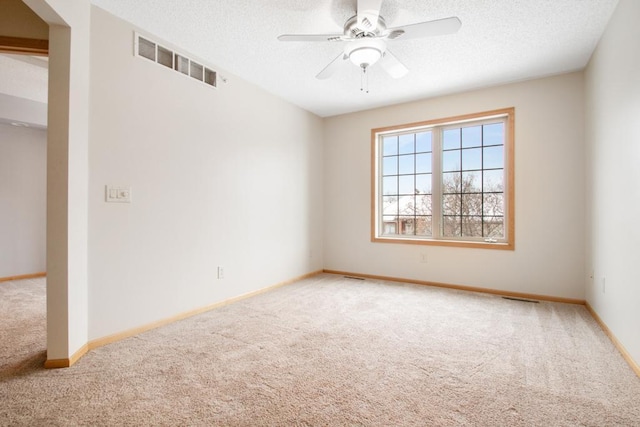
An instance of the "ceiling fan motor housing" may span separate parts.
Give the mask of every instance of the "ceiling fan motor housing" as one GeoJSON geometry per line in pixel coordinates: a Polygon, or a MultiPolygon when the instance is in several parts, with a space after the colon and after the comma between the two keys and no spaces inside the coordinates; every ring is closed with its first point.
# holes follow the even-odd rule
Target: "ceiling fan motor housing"
{"type": "Polygon", "coordinates": [[[371,37],[378,37],[382,36],[386,29],[386,24],[384,20],[381,16],[378,15],[377,22],[372,22],[365,18],[363,19],[361,24],[359,26],[357,14],[346,21],[344,28],[344,35],[348,37],[357,39],[371,37]]]}

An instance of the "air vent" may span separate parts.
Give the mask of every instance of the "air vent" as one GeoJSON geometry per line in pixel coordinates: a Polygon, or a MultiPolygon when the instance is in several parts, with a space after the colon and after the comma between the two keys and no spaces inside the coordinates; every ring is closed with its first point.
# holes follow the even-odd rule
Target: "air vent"
{"type": "Polygon", "coordinates": [[[217,87],[217,72],[214,70],[196,61],[181,53],[175,51],[147,38],[135,33],[135,54],[140,57],[144,58],[171,69],[179,73],[190,77],[212,87],[217,87]]]}

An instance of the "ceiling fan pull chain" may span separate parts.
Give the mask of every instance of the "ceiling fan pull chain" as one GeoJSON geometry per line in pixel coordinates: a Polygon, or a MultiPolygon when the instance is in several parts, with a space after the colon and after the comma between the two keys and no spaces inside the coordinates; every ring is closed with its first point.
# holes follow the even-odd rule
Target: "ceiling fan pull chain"
{"type": "Polygon", "coordinates": [[[369,93],[369,80],[367,72],[367,67],[362,65],[361,70],[362,68],[361,79],[361,83],[360,88],[361,92],[369,93]]]}
{"type": "Polygon", "coordinates": [[[365,81],[366,93],[369,93],[369,76],[367,72],[367,68],[364,68],[363,73],[364,71],[365,77],[365,81]]]}

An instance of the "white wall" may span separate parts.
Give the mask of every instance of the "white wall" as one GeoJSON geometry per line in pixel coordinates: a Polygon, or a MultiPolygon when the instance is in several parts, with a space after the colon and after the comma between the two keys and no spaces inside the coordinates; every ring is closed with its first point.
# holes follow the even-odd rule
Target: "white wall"
{"type": "Polygon", "coordinates": [[[511,291],[580,299],[584,299],[584,210],[583,77],[581,72],[508,85],[351,114],[326,119],[325,136],[325,213],[324,256],[326,269],[511,291]],[[370,242],[370,147],[370,129],[515,106],[515,190],[516,232],[515,251],[458,248],[380,243],[370,242]],[[427,264],[419,262],[421,253],[427,254],[427,264]]]}
{"type": "Polygon", "coordinates": [[[4,93],[0,93],[0,123],[6,123],[17,122],[26,123],[41,130],[46,129],[47,123],[47,103],[34,101],[20,97],[8,95],[4,93]]]}
{"type": "Polygon", "coordinates": [[[47,144],[46,130],[16,127],[0,123],[0,278],[45,271],[46,257],[46,159],[47,144]]]}
{"type": "Polygon", "coordinates": [[[87,342],[88,321],[87,302],[88,295],[87,278],[88,205],[87,200],[88,172],[89,48],[90,0],[23,0],[49,27],[48,130],[47,139],[47,300],[47,366],[57,366],[67,364],[87,342]]]}
{"type": "Polygon", "coordinates": [[[284,281],[322,268],[322,119],[285,102],[227,73],[228,82],[215,89],[133,54],[133,26],[93,6],[92,12],[91,69],[89,226],[90,340],[106,336],[284,281]],[[132,187],[132,204],[104,203],[106,184],[132,187]],[[216,279],[216,267],[224,266],[225,279],[216,279]]]}
{"type": "Polygon", "coordinates": [[[621,0],[585,72],[586,101],[586,131],[588,150],[586,174],[588,182],[587,201],[588,218],[587,229],[587,272],[594,271],[594,278],[586,280],[587,300],[626,348],[636,362],[640,364],[640,334],[637,329],[640,324],[640,281],[636,267],[640,258],[640,228],[637,224],[640,218],[640,27],[636,24],[640,13],[640,2],[633,0],[621,0]]]}

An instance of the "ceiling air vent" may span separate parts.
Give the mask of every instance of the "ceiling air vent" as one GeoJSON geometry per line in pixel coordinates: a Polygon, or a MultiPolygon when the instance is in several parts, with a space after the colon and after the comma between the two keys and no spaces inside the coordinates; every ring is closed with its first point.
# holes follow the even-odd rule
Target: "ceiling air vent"
{"type": "Polygon", "coordinates": [[[183,54],[161,45],[154,41],[135,33],[135,55],[147,59],[171,69],[181,74],[186,75],[209,86],[217,87],[217,72],[214,70],[194,60],[183,54]]]}

